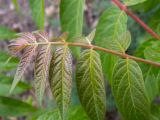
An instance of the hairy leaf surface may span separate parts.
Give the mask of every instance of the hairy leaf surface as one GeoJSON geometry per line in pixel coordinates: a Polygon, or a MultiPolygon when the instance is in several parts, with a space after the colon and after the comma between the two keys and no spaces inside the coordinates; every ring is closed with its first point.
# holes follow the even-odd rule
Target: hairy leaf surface
{"type": "MultiPolygon", "coordinates": [[[[11,88],[10,92],[14,91],[13,90],[16,86],[23,76],[24,73],[30,62],[32,57],[34,54],[37,47],[37,45],[31,45],[33,46],[28,46],[23,49],[24,51],[20,60],[20,62],[17,69],[13,82],[11,88]]],[[[21,36],[24,40],[26,40],[30,43],[35,43],[36,41],[36,39],[32,34],[28,33],[22,33],[21,36]]],[[[20,46],[16,46],[13,48],[15,48],[20,46]]],[[[21,44],[20,44],[18,45],[23,45],[21,44]]],[[[19,41],[19,38],[18,39],[19,41]]]]}
{"type": "Polygon", "coordinates": [[[33,21],[34,20],[38,28],[43,29],[44,28],[45,18],[44,2],[44,1],[45,0],[29,0],[29,4],[32,12],[33,21]]]}
{"type": "MultiPolygon", "coordinates": [[[[38,52],[35,64],[35,89],[38,99],[40,106],[41,104],[45,90],[45,86],[48,79],[49,66],[51,54],[51,50],[50,45],[50,44],[41,46],[40,47],[38,50],[38,52]]],[[[36,39],[37,37],[38,41],[47,42],[49,42],[49,37],[47,33],[43,32],[37,32],[36,35],[36,39]]]]}
{"type": "Polygon", "coordinates": [[[106,106],[105,103],[105,94],[104,79],[103,77],[101,63],[99,54],[95,51],[91,49],[92,50],[86,50],[82,53],[78,62],[76,73],[77,86],[79,98],[81,103],[88,115],[92,120],[103,120],[104,118],[106,106]]]}
{"type": "Polygon", "coordinates": [[[34,46],[29,46],[31,47],[27,47],[24,52],[21,58],[20,62],[16,71],[16,73],[12,84],[10,92],[14,91],[13,90],[16,86],[23,76],[24,73],[30,62],[32,57],[34,54],[36,47],[34,46]]]}
{"type": "Polygon", "coordinates": [[[50,58],[51,55],[49,54],[51,53],[50,49],[50,45],[43,45],[45,46],[41,46],[41,48],[40,48],[36,59],[35,68],[35,90],[38,98],[39,104],[41,104],[45,90],[45,86],[48,79],[49,66],[50,58]]]}
{"type": "Polygon", "coordinates": [[[141,70],[136,62],[132,60],[126,59],[120,59],[115,66],[113,74],[112,88],[116,103],[119,110],[124,120],[149,120],[150,116],[150,104],[146,94],[145,86],[144,85],[143,76],[141,70]]]}
{"type": "MultiPolygon", "coordinates": [[[[128,47],[130,43],[130,36],[128,32],[126,32],[127,30],[127,17],[125,13],[117,8],[116,6],[112,6],[110,7],[104,11],[100,18],[96,29],[95,42],[97,45],[102,47],[114,50],[118,50],[120,52],[125,52],[128,47]],[[124,44],[123,46],[122,42],[128,44],[124,44]]],[[[112,77],[112,73],[113,69],[112,68],[114,67],[116,60],[117,62],[117,57],[115,57],[115,56],[102,53],[101,54],[102,66],[104,66],[104,69],[106,75],[107,73],[107,77],[111,84],[112,77]],[[113,62],[110,62],[111,61],[113,62]]]]}
{"type": "Polygon", "coordinates": [[[123,0],[124,4],[128,6],[136,5],[137,4],[145,2],[147,0],[123,0]]]}
{"type": "Polygon", "coordinates": [[[58,48],[57,49],[54,54],[51,61],[49,74],[50,84],[52,91],[53,96],[55,97],[55,101],[56,101],[61,113],[62,119],[64,120],[66,116],[68,108],[70,101],[71,94],[72,80],[72,59],[71,54],[68,47],[67,46],[63,46],[58,48]]]}

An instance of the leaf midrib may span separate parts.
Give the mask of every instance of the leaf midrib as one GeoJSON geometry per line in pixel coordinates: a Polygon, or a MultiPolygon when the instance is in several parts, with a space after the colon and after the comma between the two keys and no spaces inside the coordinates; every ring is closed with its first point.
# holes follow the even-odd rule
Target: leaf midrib
{"type": "MultiPolygon", "coordinates": [[[[95,95],[96,96],[95,94],[93,80],[92,82],[93,78],[92,72],[93,74],[92,69],[93,71],[92,67],[93,65],[92,64],[92,60],[93,58],[92,57],[93,49],[90,50],[90,55],[89,66],[90,70],[89,68],[90,76],[90,81],[91,79],[90,83],[91,81],[92,92],[93,96],[93,100],[96,101],[95,95]]],[[[97,112],[98,108],[97,110],[97,106],[98,105],[94,104],[95,106],[95,110],[97,118],[99,120],[98,113],[97,112]]]]}
{"type": "MultiPolygon", "coordinates": [[[[64,67],[65,61],[65,57],[67,50],[67,46],[65,45],[63,49],[62,62],[61,67],[62,73],[61,71],[62,77],[61,75],[62,79],[61,83],[62,91],[61,90],[62,98],[62,117],[64,117],[63,114],[64,116],[64,105],[65,107],[64,98],[64,92],[63,91],[64,87],[63,86],[65,81],[63,75],[64,77],[64,67]]],[[[63,119],[64,118],[62,118],[62,119],[63,119]]]]}
{"type": "MultiPolygon", "coordinates": [[[[44,59],[43,59],[43,65],[42,65],[42,76],[43,76],[42,82],[43,81],[43,83],[46,81],[47,73],[46,72],[47,72],[46,68],[47,68],[48,65],[47,62],[49,61],[45,59],[48,58],[47,56],[49,52],[49,49],[50,49],[50,44],[47,45],[46,52],[45,52],[44,59]],[[46,75],[45,74],[46,74],[46,75]]],[[[41,84],[41,88],[43,88],[44,87],[44,84],[41,84]]],[[[43,91],[39,93],[43,94],[43,91]]],[[[43,89],[40,89],[43,90],[43,89]]],[[[40,95],[41,96],[41,95],[40,95]]]]}
{"type": "MultiPolygon", "coordinates": [[[[128,85],[129,89],[131,98],[132,104],[133,102],[133,107],[135,111],[135,114],[137,114],[136,111],[136,106],[135,106],[132,94],[131,90],[132,92],[131,88],[130,77],[129,64],[129,59],[127,57],[126,62],[126,66],[127,72],[128,76],[127,74],[128,78],[127,80],[128,80],[129,87],[128,85]]],[[[135,116],[137,120],[138,120],[137,117],[137,115],[135,116]]]]}

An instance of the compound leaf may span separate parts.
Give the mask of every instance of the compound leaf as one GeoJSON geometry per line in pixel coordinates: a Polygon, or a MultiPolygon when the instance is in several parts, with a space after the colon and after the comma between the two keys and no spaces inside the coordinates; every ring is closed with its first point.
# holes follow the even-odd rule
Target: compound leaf
{"type": "Polygon", "coordinates": [[[104,118],[106,106],[105,105],[105,94],[104,79],[103,77],[101,63],[99,54],[95,51],[91,49],[90,50],[86,50],[82,53],[81,54],[78,63],[76,73],[77,86],[79,98],[81,103],[88,115],[92,120],[103,120],[104,118]]]}
{"type": "Polygon", "coordinates": [[[63,46],[58,48],[57,49],[54,54],[51,61],[49,75],[50,84],[53,96],[54,96],[55,100],[57,103],[58,107],[59,107],[62,119],[63,120],[65,119],[67,112],[70,101],[71,94],[72,80],[72,59],[71,54],[67,46],[63,46]]]}
{"type": "Polygon", "coordinates": [[[150,103],[147,96],[144,84],[142,72],[140,68],[136,62],[132,60],[126,59],[120,59],[115,66],[113,74],[112,87],[113,95],[114,95],[117,106],[124,120],[148,120],[150,117],[150,103]]]}

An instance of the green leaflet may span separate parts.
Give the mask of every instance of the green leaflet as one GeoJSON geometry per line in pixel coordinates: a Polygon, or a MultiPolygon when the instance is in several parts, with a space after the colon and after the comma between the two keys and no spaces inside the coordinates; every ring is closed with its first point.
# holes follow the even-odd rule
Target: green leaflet
{"type": "MultiPolygon", "coordinates": [[[[126,37],[123,39],[126,33],[125,33],[126,31],[127,17],[125,13],[117,8],[118,7],[112,6],[106,10],[101,16],[97,27],[96,30],[95,40],[96,44],[102,47],[109,48],[107,49],[117,50],[121,52],[124,52],[126,49],[128,45],[124,47],[121,43],[124,39],[124,44],[125,42],[130,43],[127,41],[131,38],[126,37]],[[121,35],[121,39],[120,37],[121,35]]],[[[127,36],[129,36],[129,33],[127,33],[127,36]]]]}
{"type": "Polygon", "coordinates": [[[10,55],[4,51],[0,51],[0,57],[1,55],[0,60],[0,71],[6,71],[10,70],[15,69],[19,61],[18,59],[14,57],[15,58],[10,59],[10,57],[10,55]],[[7,62],[9,58],[10,60],[9,61],[6,65],[6,60],[7,62]]]}
{"type": "MultiPolygon", "coordinates": [[[[60,20],[63,33],[64,32],[69,32],[69,36],[68,41],[70,41],[74,42],[74,40],[76,37],[80,37],[82,34],[83,22],[84,8],[85,4],[85,0],[61,0],[60,7],[60,20]]],[[[73,53],[74,51],[75,55],[78,55],[80,51],[76,48],[77,49],[73,48],[73,53]]]]}
{"type": "Polygon", "coordinates": [[[149,47],[144,50],[144,54],[145,58],[156,62],[160,62],[160,53],[159,55],[160,49],[159,51],[160,44],[157,42],[152,43],[152,46],[149,47]]]}
{"type": "MultiPolygon", "coordinates": [[[[147,40],[140,44],[136,50],[134,54],[135,56],[139,57],[144,58],[144,53],[145,49],[146,49],[152,46],[152,44],[157,40],[153,39],[148,39],[150,40],[147,40]]],[[[158,41],[157,42],[158,44],[158,41]]]]}
{"type": "Polygon", "coordinates": [[[38,99],[40,105],[41,105],[43,98],[43,97],[45,90],[45,86],[48,79],[48,73],[50,58],[51,55],[49,54],[51,53],[50,49],[50,45],[43,45],[45,46],[41,46],[41,48],[40,48],[36,59],[35,66],[35,89],[38,99]]]}
{"type": "Polygon", "coordinates": [[[46,112],[40,115],[39,116],[36,120],[61,120],[61,118],[58,110],[56,110],[52,111],[46,112]]]}
{"type": "MultiPolygon", "coordinates": [[[[102,47],[114,50],[117,50],[121,52],[125,52],[128,47],[130,43],[130,36],[129,32],[125,32],[127,31],[127,16],[124,12],[120,10],[116,7],[115,6],[111,6],[105,11],[104,12],[101,16],[98,24],[96,29],[95,42],[97,45],[102,47]],[[128,44],[123,45],[122,42],[128,44]]],[[[112,69],[115,64],[116,60],[117,62],[117,57],[113,56],[114,55],[109,55],[102,53],[101,54],[102,66],[105,66],[103,67],[105,74],[106,74],[109,81],[113,80],[112,79],[112,69]],[[114,61],[110,63],[111,60],[115,60],[114,61]]]]}
{"type": "MultiPolygon", "coordinates": [[[[160,92],[159,93],[160,83],[160,78],[159,74],[160,76],[159,68],[154,67],[150,65],[143,64],[139,64],[141,65],[141,69],[142,69],[145,80],[145,83],[146,91],[151,102],[155,99],[155,98],[160,92]]],[[[138,48],[135,53],[136,56],[148,59],[155,61],[159,62],[158,61],[158,55],[159,41],[157,41],[154,39],[150,39],[148,40],[143,42],[138,48]],[[153,49],[157,49],[157,51],[153,51],[153,49]]]]}
{"type": "MultiPolygon", "coordinates": [[[[61,0],[60,9],[60,13],[61,21],[62,31],[65,32],[69,32],[69,36],[73,38],[73,37],[77,37],[81,36],[82,32],[83,24],[83,18],[84,10],[85,0],[61,0]]],[[[71,40],[70,38],[69,42],[71,40]]]]}
{"type": "MultiPolygon", "coordinates": [[[[78,105],[79,106],[70,107],[69,109],[68,116],[68,120],[89,120],[89,119],[82,107],[78,105]]],[[[39,118],[35,120],[61,120],[59,112],[56,108],[54,111],[50,111],[43,114],[38,117],[39,118]]]]}
{"type": "Polygon", "coordinates": [[[45,12],[44,7],[45,9],[44,3],[45,5],[44,0],[29,0],[29,4],[32,12],[33,21],[34,20],[36,24],[39,29],[44,29],[45,17],[45,12]]]}
{"type": "Polygon", "coordinates": [[[1,26],[0,24],[0,39],[13,39],[15,36],[16,34],[17,33],[4,26],[1,26]]]}
{"type": "Polygon", "coordinates": [[[114,95],[117,106],[124,120],[149,120],[150,116],[150,105],[145,89],[143,78],[143,76],[140,68],[136,62],[132,60],[126,59],[121,59],[116,63],[113,74],[112,89],[113,95],[114,95]]]}
{"type": "Polygon", "coordinates": [[[15,99],[7,97],[0,96],[0,116],[7,116],[5,117],[14,116],[18,116],[27,115],[27,114],[36,112],[37,109],[29,104],[26,103],[22,101],[15,99]]]}
{"type": "MultiPolygon", "coordinates": [[[[9,92],[13,78],[11,77],[9,77],[3,74],[0,74],[0,96],[5,96],[12,95],[10,94],[9,93],[9,92]]],[[[24,82],[19,82],[19,83],[12,93],[13,96],[14,95],[21,94],[27,91],[28,89],[29,91],[32,87],[28,84],[27,84],[24,82]]]]}
{"type": "Polygon", "coordinates": [[[160,92],[159,91],[160,85],[159,87],[160,79],[160,75],[159,77],[160,73],[159,68],[156,68],[152,66],[149,66],[148,69],[147,74],[146,72],[145,83],[146,91],[151,102],[155,99],[155,97],[159,95],[160,92]]]}
{"type": "Polygon", "coordinates": [[[123,1],[125,5],[130,6],[142,3],[148,0],[123,0],[123,1]]]}
{"type": "Polygon", "coordinates": [[[102,54],[101,57],[103,70],[106,76],[107,80],[108,80],[110,85],[111,85],[112,78],[112,74],[113,70],[115,64],[118,59],[118,57],[111,54],[107,54],[101,53],[102,54]]]}
{"type": "Polygon", "coordinates": [[[62,120],[64,120],[66,116],[68,108],[70,101],[71,94],[72,82],[72,59],[71,54],[69,50],[68,46],[64,46],[57,48],[57,49],[54,54],[51,61],[49,75],[50,84],[52,92],[56,102],[57,102],[58,107],[59,107],[62,118],[62,120]]]}
{"type": "Polygon", "coordinates": [[[76,76],[77,86],[79,98],[81,103],[88,115],[92,120],[103,120],[104,118],[106,107],[105,103],[106,99],[105,94],[105,90],[104,81],[100,58],[99,54],[95,51],[91,49],[89,50],[85,50],[85,51],[81,53],[78,63],[76,72],[76,76]]]}
{"type": "Polygon", "coordinates": [[[150,120],[159,120],[160,118],[160,113],[159,115],[160,111],[160,105],[159,104],[155,104],[153,103],[151,107],[152,118],[151,116],[152,119],[150,120]]]}

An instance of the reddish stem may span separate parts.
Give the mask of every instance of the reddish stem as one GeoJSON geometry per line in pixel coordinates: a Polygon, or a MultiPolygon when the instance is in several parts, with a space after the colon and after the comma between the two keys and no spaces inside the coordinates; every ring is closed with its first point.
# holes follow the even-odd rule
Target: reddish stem
{"type": "Polygon", "coordinates": [[[116,5],[122,10],[125,12],[138,23],[151,35],[155,38],[159,40],[160,40],[160,36],[156,33],[147,25],[139,18],[135,15],[134,16],[134,12],[133,14],[129,9],[128,11],[127,7],[118,0],[112,0],[112,2],[116,5]]]}

